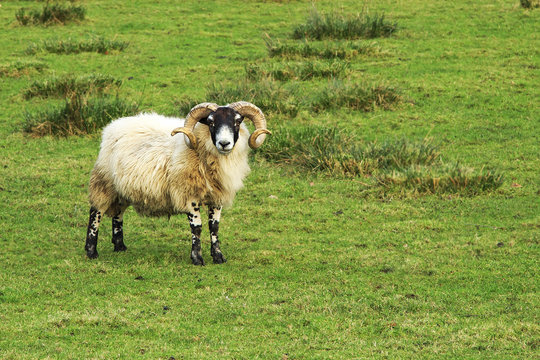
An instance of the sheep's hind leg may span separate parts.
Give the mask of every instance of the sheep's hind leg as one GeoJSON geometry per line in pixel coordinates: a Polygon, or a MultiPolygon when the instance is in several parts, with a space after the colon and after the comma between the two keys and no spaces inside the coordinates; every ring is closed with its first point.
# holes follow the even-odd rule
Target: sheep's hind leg
{"type": "Polygon", "coordinates": [[[218,236],[220,216],[222,207],[220,206],[209,205],[208,210],[208,215],[209,219],[208,221],[211,238],[211,254],[214,263],[219,264],[226,262],[226,260],[222,253],[220,249],[220,244],[218,236]]]}
{"type": "Polygon", "coordinates": [[[201,248],[201,242],[200,238],[202,230],[202,222],[201,218],[200,209],[201,204],[199,203],[192,202],[187,215],[190,223],[191,232],[192,236],[192,244],[191,257],[193,265],[204,265],[204,261],[202,257],[201,248]]]}
{"type": "Polygon", "coordinates": [[[112,242],[114,245],[114,252],[126,251],[127,249],[124,243],[123,238],[123,215],[125,211],[125,207],[117,215],[112,218],[112,242]]]}
{"type": "Polygon", "coordinates": [[[98,257],[97,247],[98,233],[100,222],[102,217],[102,213],[95,208],[91,207],[90,212],[89,223],[88,227],[85,247],[86,253],[89,258],[93,259],[98,257]]]}

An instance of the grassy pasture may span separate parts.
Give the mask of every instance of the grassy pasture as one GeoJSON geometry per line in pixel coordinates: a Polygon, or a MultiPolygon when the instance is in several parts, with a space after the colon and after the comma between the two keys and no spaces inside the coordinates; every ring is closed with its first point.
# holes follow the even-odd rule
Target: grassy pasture
{"type": "MultiPolygon", "coordinates": [[[[238,358],[242,359],[485,358],[537,358],[540,341],[538,282],[540,226],[540,109],[539,9],[522,7],[519,0],[428,2],[418,0],[365,2],[320,0],[314,3],[321,15],[334,12],[381,14],[398,28],[391,36],[367,40],[293,39],[294,28],[308,21],[313,3],[306,1],[84,1],[83,21],[20,26],[16,16],[20,8],[43,9],[40,1],[3,1],[0,8],[0,241],[0,359],[135,359],[238,358]],[[83,248],[88,214],[86,197],[88,177],[99,148],[99,132],[73,137],[33,137],[25,133],[26,115],[51,111],[65,100],[25,95],[33,85],[45,84],[52,79],[85,79],[96,73],[122,82],[121,98],[136,102],[140,110],[182,116],[192,102],[226,101],[227,96],[243,96],[257,83],[267,107],[269,127],[276,130],[266,149],[259,149],[251,158],[252,172],[232,208],[224,211],[220,233],[227,264],[192,267],[189,258],[189,225],[183,216],[166,219],[141,218],[129,209],[125,218],[126,253],[112,253],[109,219],[102,224],[98,260],[86,260],[83,248]],[[423,149],[419,156],[407,155],[421,166],[458,163],[485,176],[490,168],[503,176],[503,185],[471,194],[466,191],[418,192],[400,183],[411,171],[386,173],[396,190],[388,190],[369,173],[352,174],[304,166],[298,149],[313,149],[308,141],[291,145],[286,134],[317,134],[318,129],[330,129],[347,141],[341,150],[359,148],[363,157],[401,143],[423,149]],[[366,109],[335,103],[312,107],[335,83],[347,90],[365,84],[385,84],[403,99],[387,108],[374,102],[366,109]],[[101,39],[84,51],[49,51],[43,44],[69,44],[68,49],[78,49],[90,39],[101,39]],[[277,45],[293,49],[285,56],[270,52],[277,45]],[[310,64],[314,70],[344,70],[310,77],[310,64]],[[341,52],[347,56],[326,59],[327,49],[341,52]],[[267,72],[261,79],[248,71],[257,69],[267,72]],[[117,43],[121,47],[100,51],[117,43]]],[[[210,260],[208,229],[203,229],[203,257],[210,260]]]]}

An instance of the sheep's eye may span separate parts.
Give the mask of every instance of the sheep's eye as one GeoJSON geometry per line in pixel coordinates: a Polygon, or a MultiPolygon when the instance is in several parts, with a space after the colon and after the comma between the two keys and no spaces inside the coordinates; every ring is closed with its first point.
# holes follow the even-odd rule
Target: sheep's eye
{"type": "Polygon", "coordinates": [[[235,117],[235,127],[238,128],[242,122],[243,121],[243,117],[240,115],[238,113],[235,117]]]}

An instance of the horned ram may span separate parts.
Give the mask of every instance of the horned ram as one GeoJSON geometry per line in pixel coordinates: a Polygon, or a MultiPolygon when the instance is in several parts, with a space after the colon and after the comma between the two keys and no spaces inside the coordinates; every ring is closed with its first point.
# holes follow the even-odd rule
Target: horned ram
{"type": "Polygon", "coordinates": [[[99,225],[104,215],[112,216],[112,241],[115,251],[126,251],[123,239],[123,214],[130,204],[140,214],[150,216],[167,216],[186,213],[190,223],[192,244],[191,257],[193,265],[204,265],[201,249],[202,222],[200,209],[204,204],[208,209],[208,221],[211,240],[211,254],[214,263],[222,263],[226,261],[220,248],[218,233],[222,208],[232,205],[236,192],[243,187],[243,181],[249,172],[248,157],[249,148],[258,148],[264,141],[268,132],[264,114],[258,107],[248,102],[241,101],[221,107],[213,103],[202,103],[192,108],[185,119],[167,117],[153,113],[145,113],[112,121],[103,131],[100,151],[90,177],[89,192],[90,214],[85,247],[88,258],[96,258],[99,225]],[[254,132],[250,135],[243,118],[249,118],[255,126],[254,132]],[[174,135],[179,133],[185,134],[180,137],[174,135]]]}

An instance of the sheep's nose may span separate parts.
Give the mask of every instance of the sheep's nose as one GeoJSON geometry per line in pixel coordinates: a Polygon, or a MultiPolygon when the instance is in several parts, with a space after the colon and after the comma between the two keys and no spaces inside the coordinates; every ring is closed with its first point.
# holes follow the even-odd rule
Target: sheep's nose
{"type": "Polygon", "coordinates": [[[229,144],[230,146],[230,141],[225,140],[221,140],[220,142],[219,140],[219,144],[220,144],[222,148],[226,148],[229,144]]]}

